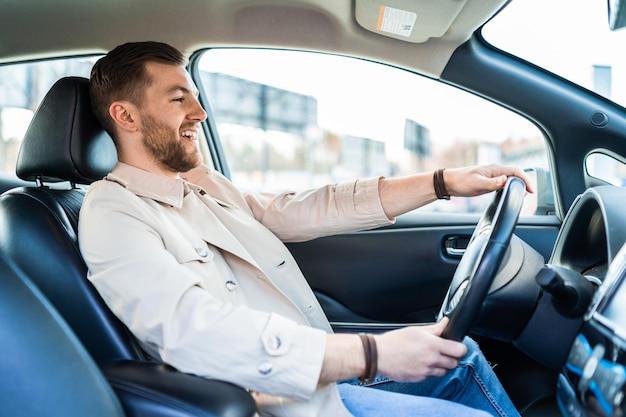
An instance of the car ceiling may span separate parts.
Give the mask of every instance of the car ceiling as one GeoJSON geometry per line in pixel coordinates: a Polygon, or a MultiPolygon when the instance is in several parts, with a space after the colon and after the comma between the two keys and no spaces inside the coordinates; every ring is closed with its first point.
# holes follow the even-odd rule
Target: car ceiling
{"type": "Polygon", "coordinates": [[[504,4],[505,0],[392,0],[386,1],[374,0],[186,0],[179,2],[168,0],[0,0],[0,63],[79,54],[103,53],[126,41],[154,40],[167,42],[189,53],[199,49],[217,46],[258,46],[303,49],[338,53],[380,60],[435,76],[440,74],[453,51],[504,4]],[[381,6],[414,12],[417,17],[411,37],[388,35],[375,29],[381,6]]]}

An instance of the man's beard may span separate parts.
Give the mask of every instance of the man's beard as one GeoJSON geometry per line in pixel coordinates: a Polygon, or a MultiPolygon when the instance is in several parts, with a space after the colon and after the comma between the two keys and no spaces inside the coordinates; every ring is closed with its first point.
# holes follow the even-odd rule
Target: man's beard
{"type": "Polygon", "coordinates": [[[188,151],[181,139],[178,131],[175,131],[148,115],[143,115],[143,135],[142,140],[143,144],[156,161],[164,168],[173,172],[186,172],[198,166],[202,163],[202,157],[197,147],[194,152],[188,151]]]}

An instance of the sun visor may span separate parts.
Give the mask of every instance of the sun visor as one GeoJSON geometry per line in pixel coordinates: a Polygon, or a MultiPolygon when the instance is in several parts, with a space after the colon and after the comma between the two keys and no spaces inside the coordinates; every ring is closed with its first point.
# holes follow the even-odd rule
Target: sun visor
{"type": "Polygon", "coordinates": [[[374,0],[355,0],[355,18],[359,25],[368,30],[386,36],[414,43],[422,43],[433,37],[442,37],[449,29],[467,2],[467,0],[390,0],[386,1],[374,0]]]}

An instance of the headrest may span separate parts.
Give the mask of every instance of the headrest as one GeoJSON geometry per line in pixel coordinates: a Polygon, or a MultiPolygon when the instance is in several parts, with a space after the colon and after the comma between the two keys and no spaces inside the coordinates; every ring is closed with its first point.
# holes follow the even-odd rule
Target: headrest
{"type": "Polygon", "coordinates": [[[102,178],[112,170],[117,161],[117,153],[111,137],[105,132],[92,110],[89,92],[89,80],[81,77],[66,77],[57,81],[48,92],[35,113],[21,145],[17,161],[16,172],[18,177],[28,181],[57,182],[68,181],[79,184],[89,184],[102,178]]]}

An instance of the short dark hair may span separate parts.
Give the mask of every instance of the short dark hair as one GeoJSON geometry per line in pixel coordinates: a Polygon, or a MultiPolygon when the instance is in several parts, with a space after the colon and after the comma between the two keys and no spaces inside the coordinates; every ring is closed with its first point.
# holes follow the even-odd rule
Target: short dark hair
{"type": "Polygon", "coordinates": [[[144,90],[149,86],[152,81],[145,68],[147,62],[156,62],[174,65],[187,65],[187,59],[181,51],[170,45],[160,42],[146,41],[144,42],[130,42],[118,46],[96,62],[91,72],[90,81],[90,94],[94,112],[106,131],[115,139],[115,124],[109,114],[109,106],[116,100],[127,100],[139,106],[142,104],[144,90]]]}

